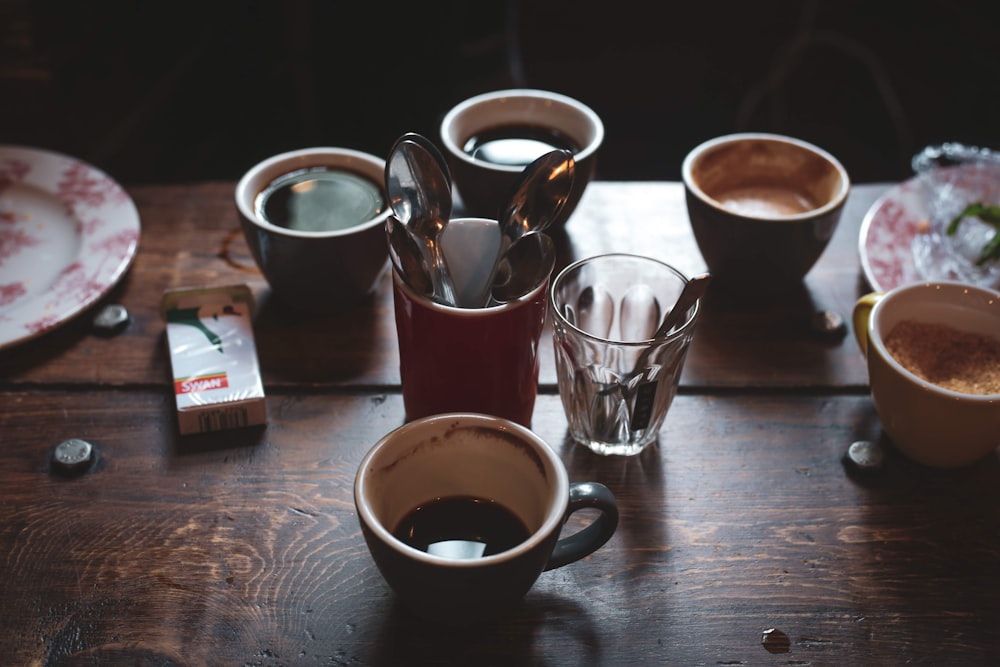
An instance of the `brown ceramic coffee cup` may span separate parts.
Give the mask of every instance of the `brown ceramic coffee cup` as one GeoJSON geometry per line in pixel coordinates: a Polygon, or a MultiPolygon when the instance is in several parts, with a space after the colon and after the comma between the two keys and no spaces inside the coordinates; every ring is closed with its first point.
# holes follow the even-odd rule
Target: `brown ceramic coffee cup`
{"type": "MultiPolygon", "coordinates": [[[[255,262],[276,295],[295,310],[316,313],[332,313],[356,304],[371,295],[388,265],[388,248],[385,236],[385,221],[391,213],[384,190],[384,160],[373,155],[341,147],[314,147],[278,154],[257,163],[242,176],[235,189],[235,202],[244,235],[255,262]],[[273,219],[266,214],[266,194],[286,179],[324,172],[342,176],[344,180],[333,185],[333,195],[318,198],[301,206],[312,213],[304,224],[291,224],[273,219]]],[[[288,186],[291,191],[308,191],[315,183],[307,181],[288,186]]]]}
{"type": "Polygon", "coordinates": [[[746,133],[723,136],[704,142],[689,152],[681,166],[690,223],[698,246],[717,284],[740,285],[793,285],[799,283],[820,257],[836,230],[850,187],[849,175],[839,161],[823,149],[795,138],[765,133],[746,133]]]}
{"type": "Polygon", "coordinates": [[[567,473],[557,453],[533,432],[509,420],[481,414],[451,413],[415,420],[387,434],[365,455],[356,475],[354,497],[360,523],[369,551],[385,580],[409,609],[427,620],[449,624],[469,624],[496,617],[515,607],[542,572],[573,563],[600,548],[615,532],[619,513],[612,493],[600,483],[569,483],[567,473]],[[577,533],[561,538],[562,529],[570,515],[582,509],[597,510],[597,516],[577,533]]]}
{"type": "Polygon", "coordinates": [[[598,155],[604,136],[603,122],[595,111],[580,101],[552,91],[528,89],[510,89],[487,92],[465,99],[447,111],[440,125],[440,137],[455,185],[466,215],[496,219],[501,215],[524,168],[532,161],[551,149],[565,149],[572,151],[575,161],[575,174],[570,195],[550,225],[555,230],[568,221],[595,174],[598,155]],[[496,146],[496,142],[522,147],[515,150],[487,150],[486,145],[496,146]]]}

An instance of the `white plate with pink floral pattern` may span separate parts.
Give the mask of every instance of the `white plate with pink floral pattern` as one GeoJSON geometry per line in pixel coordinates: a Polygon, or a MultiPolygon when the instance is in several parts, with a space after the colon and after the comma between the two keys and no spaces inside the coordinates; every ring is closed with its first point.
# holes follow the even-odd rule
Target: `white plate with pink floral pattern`
{"type": "Polygon", "coordinates": [[[914,262],[912,246],[914,238],[919,234],[925,233],[928,227],[928,216],[921,184],[915,177],[891,188],[872,205],[862,223],[859,242],[859,250],[863,272],[871,288],[876,291],[887,291],[899,285],[920,282],[922,278],[914,262]]]}
{"type": "Polygon", "coordinates": [[[891,188],[871,206],[862,224],[859,241],[859,250],[863,272],[869,284],[875,291],[887,291],[899,285],[931,280],[949,280],[963,282],[1000,290],[1000,264],[993,262],[980,266],[975,262],[985,244],[996,232],[990,225],[973,218],[966,218],[953,236],[944,232],[949,222],[970,203],[977,202],[1000,203],[1000,173],[995,166],[968,164],[943,168],[913,178],[891,188]]]}
{"type": "Polygon", "coordinates": [[[120,185],[103,172],[79,160],[53,152],[20,146],[0,146],[0,349],[34,338],[66,322],[108,293],[127,271],[136,253],[140,232],[139,216],[134,202],[120,185]]]}

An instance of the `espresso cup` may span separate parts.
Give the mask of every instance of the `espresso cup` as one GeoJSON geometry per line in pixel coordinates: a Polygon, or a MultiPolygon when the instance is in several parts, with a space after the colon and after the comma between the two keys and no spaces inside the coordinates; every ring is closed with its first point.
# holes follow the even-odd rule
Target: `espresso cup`
{"type": "Polygon", "coordinates": [[[793,287],[798,285],[826,248],[838,225],[850,187],[849,175],[838,160],[825,150],[796,138],[764,133],[742,133],[713,138],[692,149],[682,163],[682,174],[690,223],[698,246],[716,285],[732,287],[793,287]]]}
{"type": "Polygon", "coordinates": [[[963,283],[943,281],[903,285],[884,293],[873,293],[863,296],[854,306],[853,319],[857,341],[867,358],[871,395],[885,432],[900,451],[917,462],[933,467],[952,468],[970,464],[993,452],[1000,443],[1000,301],[1000,292],[963,283]]]}
{"type": "Polygon", "coordinates": [[[236,186],[235,200],[245,238],[256,264],[278,298],[297,310],[318,313],[332,313],[361,301],[371,293],[388,264],[388,248],[384,228],[391,211],[384,190],[384,159],[347,148],[317,147],[283,153],[264,160],[247,171],[236,186]]]}
{"type": "Polygon", "coordinates": [[[556,229],[568,220],[595,174],[598,154],[604,138],[604,126],[596,112],[578,100],[550,91],[530,89],[510,89],[487,92],[465,99],[447,111],[440,124],[440,137],[451,172],[466,215],[497,219],[507,205],[520,175],[528,164],[550,150],[565,149],[573,153],[575,164],[573,184],[565,204],[550,224],[556,229]]]}
{"type": "Polygon", "coordinates": [[[353,494],[364,539],[379,571],[404,605],[423,619],[449,624],[475,623],[499,616],[515,608],[542,572],[567,565],[595,552],[611,538],[618,524],[618,509],[612,493],[600,483],[569,483],[567,472],[556,452],[532,431],[508,420],[482,414],[452,413],[413,421],[383,436],[366,455],[358,468],[353,494]],[[586,509],[597,513],[586,526],[568,537],[560,537],[564,525],[572,513],[586,509]]]}

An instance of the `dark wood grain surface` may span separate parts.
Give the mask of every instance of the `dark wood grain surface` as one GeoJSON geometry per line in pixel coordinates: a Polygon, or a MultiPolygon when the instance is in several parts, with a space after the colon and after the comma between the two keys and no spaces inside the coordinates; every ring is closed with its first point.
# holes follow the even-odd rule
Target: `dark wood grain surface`
{"type": "MultiPolygon", "coordinates": [[[[140,212],[143,227],[138,254],[128,275],[104,302],[122,302],[133,316],[133,324],[121,335],[109,340],[89,336],[89,319],[85,316],[43,338],[0,353],[0,375],[5,383],[32,385],[40,383],[135,385],[161,385],[170,373],[165,347],[156,340],[164,333],[158,305],[164,289],[244,282],[252,287],[259,301],[255,329],[265,382],[270,387],[396,386],[400,382],[389,274],[385,274],[371,302],[338,315],[305,317],[287,311],[270,297],[266,283],[255,268],[239,229],[231,183],[202,183],[184,186],[142,186],[130,190],[140,212]],[[98,363],[102,358],[115,359],[115,363],[98,363]]],[[[853,345],[819,342],[809,335],[809,317],[818,310],[830,310],[847,318],[855,299],[866,290],[858,264],[858,229],[869,206],[888,186],[856,186],[831,244],[799,289],[736,295],[711,291],[684,371],[683,385],[695,387],[863,387],[867,380],[864,362],[853,345]]],[[[553,233],[558,252],[557,269],[579,258],[607,252],[628,252],[652,255],[690,274],[706,268],[689,229],[681,184],[593,182],[566,227],[553,233]]],[[[551,342],[543,335],[541,385],[554,387],[556,381],[551,342]]]]}
{"type": "MultiPolygon", "coordinates": [[[[239,236],[230,182],[133,188],[143,227],[138,256],[123,282],[102,302],[124,303],[134,317],[128,329],[110,338],[92,334],[89,313],[34,341],[0,352],[0,559],[2,664],[21,665],[646,665],[992,665],[1000,648],[1000,462],[995,455],[960,471],[935,471],[908,462],[885,441],[867,390],[867,373],[852,337],[823,341],[807,325],[815,310],[831,310],[847,318],[855,298],[867,289],[859,271],[857,240],[862,217],[886,186],[856,185],[833,243],[799,290],[752,295],[709,294],[677,397],[656,445],[634,458],[598,457],[568,441],[547,332],[543,335],[541,383],[532,427],[559,451],[574,480],[602,481],[617,495],[622,523],[610,543],[583,561],[542,575],[517,612],[489,626],[454,631],[417,621],[396,603],[366,551],[352,502],[353,473],[369,446],[403,421],[388,275],[370,302],[339,316],[302,318],[271,299],[239,236]],[[259,298],[255,327],[268,400],[269,425],[211,435],[177,436],[159,297],[165,288],[247,281],[259,298]],[[53,473],[49,459],[56,444],[73,436],[91,441],[99,453],[94,469],[74,479],[53,473]],[[889,450],[882,474],[859,476],[842,459],[851,441],[880,440],[889,450]],[[789,641],[761,642],[771,628],[789,641]]],[[[677,184],[597,182],[558,239],[560,262],[610,250],[651,254],[691,273],[702,269],[677,184]]]]}

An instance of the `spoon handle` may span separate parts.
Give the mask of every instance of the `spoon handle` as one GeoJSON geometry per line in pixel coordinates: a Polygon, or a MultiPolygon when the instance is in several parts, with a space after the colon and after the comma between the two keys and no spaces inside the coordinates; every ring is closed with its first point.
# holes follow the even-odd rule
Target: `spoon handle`
{"type": "Polygon", "coordinates": [[[444,305],[457,306],[455,290],[447,264],[438,242],[432,239],[426,239],[424,247],[426,251],[428,262],[431,268],[431,276],[434,298],[444,305]]]}
{"type": "Polygon", "coordinates": [[[707,272],[693,277],[688,280],[672,309],[666,314],[648,346],[644,348],[634,366],[628,378],[633,378],[645,373],[645,368],[648,364],[650,356],[660,342],[660,339],[665,338],[671,330],[684,321],[690,308],[703,296],[711,277],[707,272]]]}
{"type": "Polygon", "coordinates": [[[657,339],[664,337],[675,327],[682,322],[688,311],[704,293],[710,279],[710,274],[704,273],[689,279],[685,285],[674,306],[666,315],[652,338],[657,339]]]}
{"type": "Polygon", "coordinates": [[[400,275],[406,284],[422,296],[433,298],[434,290],[430,271],[425,257],[421,247],[410,234],[405,226],[394,216],[389,216],[386,221],[386,231],[390,257],[395,269],[400,275]]]}

